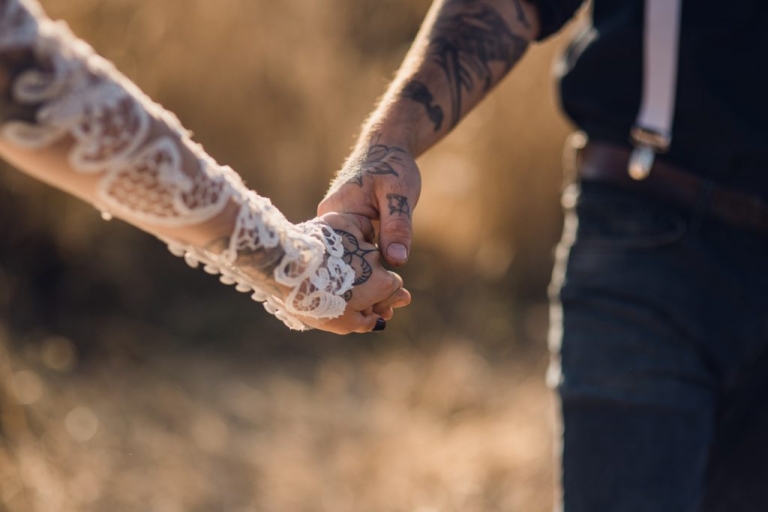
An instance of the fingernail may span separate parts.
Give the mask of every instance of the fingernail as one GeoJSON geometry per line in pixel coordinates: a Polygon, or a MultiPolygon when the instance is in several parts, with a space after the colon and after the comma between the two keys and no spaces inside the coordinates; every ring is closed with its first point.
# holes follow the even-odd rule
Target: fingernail
{"type": "Polygon", "coordinates": [[[377,319],[375,327],[373,328],[373,332],[380,332],[385,330],[387,326],[387,325],[386,321],[381,318],[380,318],[378,319],[377,319]]]}
{"type": "Polygon", "coordinates": [[[397,243],[391,243],[387,248],[387,255],[391,258],[398,261],[404,261],[407,259],[408,255],[406,247],[404,245],[397,243]]]}

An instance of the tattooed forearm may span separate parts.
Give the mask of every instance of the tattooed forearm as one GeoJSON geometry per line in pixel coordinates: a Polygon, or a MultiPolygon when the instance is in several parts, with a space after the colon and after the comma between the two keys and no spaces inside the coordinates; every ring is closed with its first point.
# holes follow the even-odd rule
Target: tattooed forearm
{"type": "Polygon", "coordinates": [[[395,194],[388,194],[387,196],[388,204],[390,215],[401,214],[409,218],[411,217],[411,209],[407,197],[401,195],[395,194]]]}
{"type": "Polygon", "coordinates": [[[522,6],[522,0],[513,0],[517,15],[517,21],[521,23],[525,27],[530,29],[531,25],[524,10],[522,6]]]}
{"type": "Polygon", "coordinates": [[[354,269],[356,277],[354,282],[354,286],[359,286],[367,282],[373,274],[373,268],[370,263],[366,260],[366,256],[377,251],[377,249],[366,250],[361,248],[359,241],[354,235],[346,231],[338,230],[334,231],[343,238],[344,250],[343,260],[354,269]]]}
{"type": "MultiPolygon", "coordinates": [[[[522,36],[514,33],[499,12],[481,0],[448,0],[444,13],[436,21],[429,42],[429,56],[445,73],[450,89],[452,111],[451,116],[452,127],[458,123],[463,113],[464,96],[475,91],[479,85],[485,93],[494,85],[494,77],[491,68],[492,63],[501,64],[504,73],[510,70],[523,54],[528,46],[527,40],[522,36]]],[[[513,0],[518,8],[518,18],[522,17],[526,24],[525,15],[518,0],[513,0]]]]}
{"type": "Polygon", "coordinates": [[[402,96],[422,104],[426,109],[429,119],[434,125],[434,131],[439,132],[442,127],[444,118],[443,109],[438,105],[433,105],[434,97],[425,84],[416,80],[412,80],[406,84],[402,92],[402,96]]]}
{"type": "Polygon", "coordinates": [[[354,183],[361,187],[363,186],[363,180],[366,175],[387,175],[400,176],[393,166],[400,163],[400,157],[404,152],[402,149],[381,144],[379,144],[380,137],[376,137],[362,157],[354,159],[347,163],[344,170],[339,174],[339,179],[347,183],[354,183]]]}

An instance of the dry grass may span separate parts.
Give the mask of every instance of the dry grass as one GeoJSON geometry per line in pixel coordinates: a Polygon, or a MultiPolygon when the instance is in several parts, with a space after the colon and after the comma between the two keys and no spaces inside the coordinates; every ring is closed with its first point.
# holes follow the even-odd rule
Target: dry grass
{"type": "Polygon", "coordinates": [[[550,398],[541,381],[542,359],[493,364],[478,354],[468,342],[446,340],[439,350],[426,355],[413,350],[385,351],[376,355],[330,356],[311,362],[274,362],[267,364],[208,354],[157,356],[142,365],[104,364],[74,373],[50,352],[64,342],[54,339],[2,368],[4,438],[0,444],[0,499],[8,512],[132,511],[269,511],[536,512],[551,509],[552,489],[550,398]]]}

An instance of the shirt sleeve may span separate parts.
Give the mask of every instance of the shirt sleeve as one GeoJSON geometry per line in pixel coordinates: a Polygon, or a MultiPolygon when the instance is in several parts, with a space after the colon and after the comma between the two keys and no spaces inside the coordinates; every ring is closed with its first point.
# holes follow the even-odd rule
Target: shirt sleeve
{"type": "Polygon", "coordinates": [[[557,32],[569,21],[584,2],[584,0],[526,0],[538,8],[540,23],[540,31],[537,37],[539,41],[543,40],[557,32]]]}

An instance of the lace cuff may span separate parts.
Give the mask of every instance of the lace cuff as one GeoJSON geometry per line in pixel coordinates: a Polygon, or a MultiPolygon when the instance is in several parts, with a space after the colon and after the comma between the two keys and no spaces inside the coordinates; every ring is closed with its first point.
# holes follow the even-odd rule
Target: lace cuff
{"type": "MultiPolygon", "coordinates": [[[[288,224],[281,232],[273,232],[286,252],[273,271],[274,282],[288,290],[283,296],[268,292],[259,280],[246,273],[237,262],[241,256],[256,250],[254,233],[264,229],[265,225],[259,221],[250,208],[242,208],[235,232],[227,249],[220,253],[211,252],[203,249],[166,240],[172,254],[184,258],[189,266],[196,268],[202,264],[205,271],[210,274],[221,274],[220,281],[227,285],[234,285],[239,292],[252,294],[252,300],[263,302],[266,310],[280,319],[291,329],[305,330],[309,327],[300,318],[332,319],[340,316],[346,308],[345,294],[354,286],[355,274],[351,267],[343,260],[344,252],[342,240],[329,225],[317,219],[298,225],[288,224]]],[[[254,194],[250,201],[261,203],[258,207],[274,208],[268,200],[254,194]]]]}
{"type": "Polygon", "coordinates": [[[0,0],[0,53],[18,50],[32,51],[36,65],[22,72],[12,83],[12,101],[36,109],[36,123],[9,120],[0,127],[0,136],[16,145],[38,150],[70,136],[74,142],[67,160],[75,172],[100,175],[95,204],[107,219],[116,216],[150,226],[169,228],[197,225],[213,218],[233,202],[240,207],[236,225],[226,248],[218,252],[167,240],[173,253],[183,257],[194,267],[203,262],[208,273],[221,273],[221,280],[265,303],[265,308],[294,329],[307,328],[299,317],[328,319],[340,316],[347,306],[343,296],[353,287],[354,270],[344,262],[342,240],[327,224],[317,221],[294,226],[268,200],[247,189],[238,175],[230,168],[216,164],[189,136],[175,117],[153,102],[86,43],[74,37],[64,22],[51,22],[34,0],[0,0]],[[256,275],[242,267],[242,258],[269,254],[274,263],[260,266],[269,275],[256,275]],[[150,136],[153,120],[159,120],[173,131],[175,136],[150,136]],[[183,149],[193,153],[198,165],[183,165],[183,149]],[[284,293],[268,291],[279,287],[284,293]]]}

